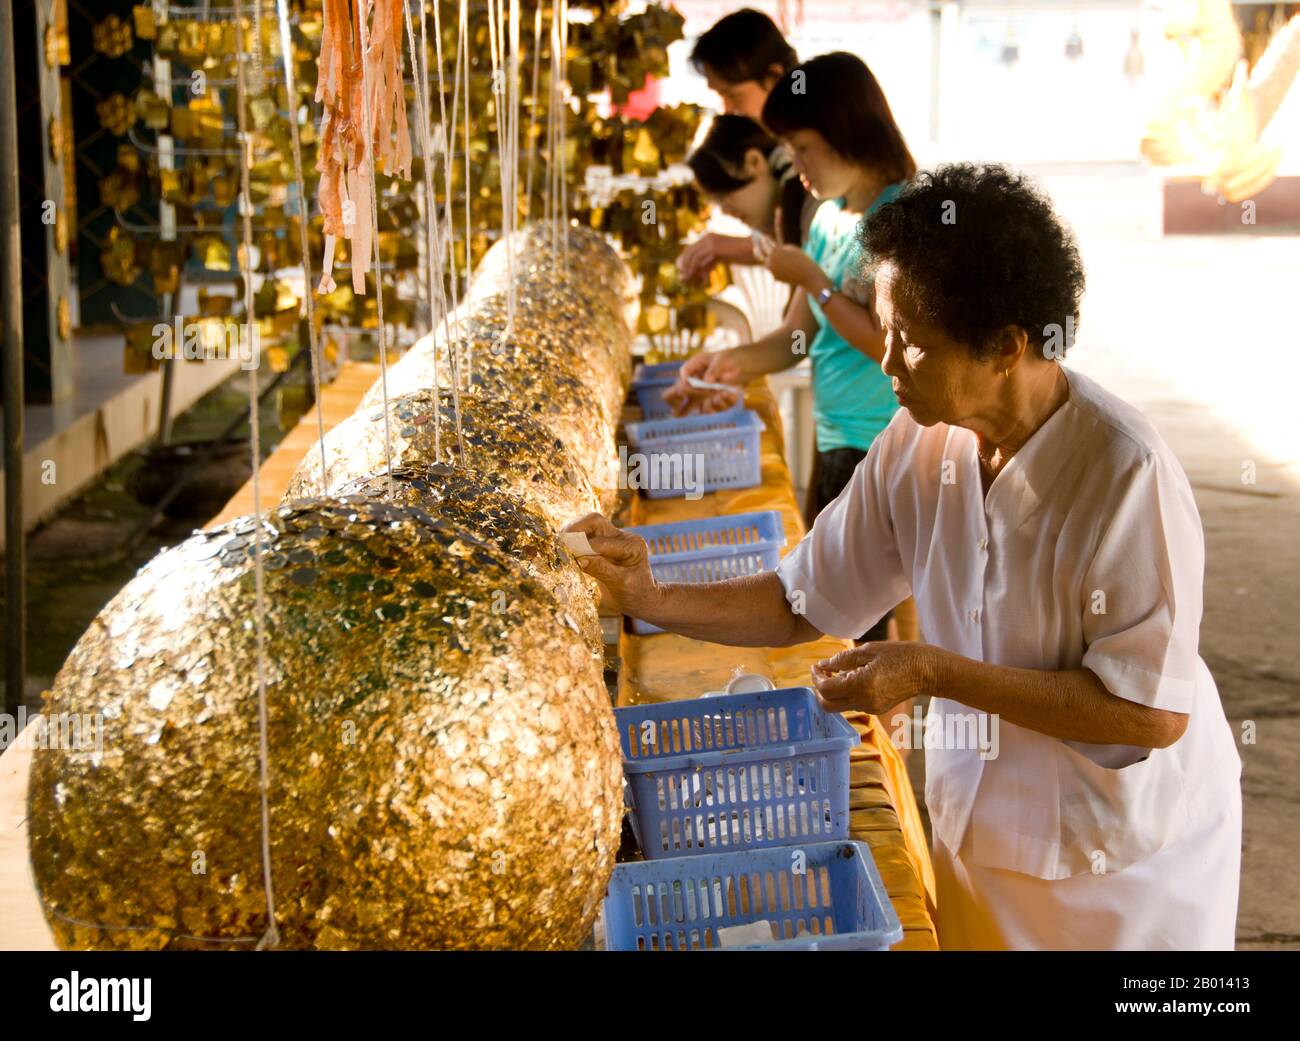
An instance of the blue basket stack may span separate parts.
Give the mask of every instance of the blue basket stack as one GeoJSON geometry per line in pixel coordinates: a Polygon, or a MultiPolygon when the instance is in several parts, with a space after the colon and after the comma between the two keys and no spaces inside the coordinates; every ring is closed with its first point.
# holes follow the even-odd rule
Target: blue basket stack
{"type": "Polygon", "coordinates": [[[755,412],[743,408],[743,395],[732,408],[703,416],[673,417],[661,394],[676,381],[682,361],[637,365],[631,385],[644,419],[626,425],[629,450],[647,455],[646,468],[651,475],[667,475],[668,480],[643,489],[649,499],[681,497],[693,488],[702,492],[753,487],[761,481],[760,438],[764,425],[755,412]],[[703,474],[692,472],[690,482],[683,468],[689,458],[692,469],[702,460],[703,474]]]}
{"type": "MultiPolygon", "coordinates": [[[[638,370],[638,376],[633,379],[632,388],[644,420],[656,420],[670,418],[672,414],[670,407],[663,397],[663,392],[675,383],[680,363],[675,362],[648,366],[641,366],[638,370]],[[666,374],[656,374],[660,370],[672,370],[666,374]]],[[[740,410],[743,405],[743,394],[738,392],[735,404],[729,408],[713,414],[722,415],[740,410]]]]}
{"type": "Polygon", "coordinates": [[[760,436],[766,425],[752,409],[735,409],[715,414],[679,417],[628,423],[625,428],[629,450],[644,457],[644,470],[651,482],[640,490],[650,499],[681,498],[693,490],[701,493],[754,487],[761,482],[760,436]]]}
{"type": "Polygon", "coordinates": [[[630,951],[719,949],[719,929],[764,921],[771,923],[773,939],[736,946],[738,950],[885,951],[902,939],[903,930],[866,844],[835,841],[807,844],[794,851],[779,848],[616,865],[604,905],[607,950],[630,951]]]}
{"type": "Polygon", "coordinates": [[[773,936],[741,944],[745,949],[882,950],[901,940],[902,931],[866,846],[848,841],[849,750],[859,742],[856,732],[841,716],[825,711],[809,688],[793,688],[616,709],[633,830],[647,861],[616,865],[604,906],[607,949],[630,950],[715,948],[722,945],[717,929],[752,923],[770,923],[773,936]]]}

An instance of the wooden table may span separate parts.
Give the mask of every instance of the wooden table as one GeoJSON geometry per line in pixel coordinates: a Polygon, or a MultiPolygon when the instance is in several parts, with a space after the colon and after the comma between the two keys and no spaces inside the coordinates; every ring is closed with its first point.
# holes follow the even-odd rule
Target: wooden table
{"type": "MultiPolygon", "coordinates": [[[[850,838],[868,843],[905,932],[895,950],[938,950],[934,920],[934,876],[924,830],[904,762],[878,718],[862,713],[847,713],[863,742],[851,755],[850,838]]],[[[624,630],[620,641],[621,673],[619,703],[625,705],[689,698],[723,687],[737,667],[766,676],[779,687],[809,686],[811,664],[850,645],[832,637],[789,648],[735,648],[664,633],[639,638],[624,630]]],[[[639,525],[696,519],[772,509],[782,513],[789,551],[804,536],[804,526],[785,459],[780,413],[766,379],[748,387],[745,404],[763,418],[761,485],[753,488],[705,494],[699,500],[634,498],[628,522],[639,525]]]]}

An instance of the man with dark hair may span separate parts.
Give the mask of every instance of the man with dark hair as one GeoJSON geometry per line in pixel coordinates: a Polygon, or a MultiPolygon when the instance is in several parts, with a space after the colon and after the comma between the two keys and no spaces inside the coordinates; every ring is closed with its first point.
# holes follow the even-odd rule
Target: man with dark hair
{"type": "Polygon", "coordinates": [[[759,121],[766,96],[784,74],[798,63],[796,52],[773,21],[766,15],[756,10],[745,8],[723,17],[698,38],[690,56],[692,66],[706,78],[710,88],[720,96],[725,114],[745,115],[759,121]]]}

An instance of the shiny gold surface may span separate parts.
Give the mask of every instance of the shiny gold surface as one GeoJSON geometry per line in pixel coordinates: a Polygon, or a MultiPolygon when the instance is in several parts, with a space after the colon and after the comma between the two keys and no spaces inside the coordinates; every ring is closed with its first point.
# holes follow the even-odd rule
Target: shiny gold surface
{"type": "MultiPolygon", "coordinates": [[[[571,612],[502,549],[435,515],[356,497],[346,503],[313,498],[277,508],[264,529],[272,865],[281,943],[294,948],[570,948],[588,933],[612,863],[622,814],[619,748],[598,662],[571,612]]],[[[29,809],[33,871],[61,947],[200,948],[252,945],[267,927],[260,850],[252,542],[256,524],[247,517],[159,554],[101,613],[56,678],[46,711],[102,719],[101,747],[39,750],[34,754],[29,809]]]]}
{"type": "Polygon", "coordinates": [[[554,529],[598,507],[598,500],[585,473],[560,441],[518,405],[469,393],[460,397],[460,429],[466,450],[461,453],[450,391],[442,391],[436,412],[433,391],[422,391],[390,399],[387,414],[382,405],[362,409],[333,429],[325,438],[325,480],[321,480],[321,453],[317,447],[308,452],[290,482],[286,500],[309,494],[333,494],[342,483],[392,468],[426,467],[439,462],[469,467],[489,478],[499,489],[517,495],[537,509],[554,529]]]}
{"type": "Polygon", "coordinates": [[[380,473],[341,485],[337,495],[346,501],[350,495],[423,510],[458,530],[494,545],[515,560],[527,576],[543,584],[574,618],[595,652],[602,652],[603,640],[596,608],[596,587],[580,570],[573,555],[562,545],[543,516],[517,496],[500,491],[490,479],[474,472],[441,464],[422,468],[396,469],[392,474],[380,473]]]}
{"type": "MultiPolygon", "coordinates": [[[[610,509],[616,481],[614,438],[631,371],[631,328],[636,316],[636,300],[626,266],[597,232],[570,226],[567,253],[561,230],[545,224],[518,233],[513,239],[515,300],[512,325],[509,302],[510,260],[505,242],[498,242],[487,254],[458,310],[389,369],[386,385],[389,398],[434,387],[436,364],[438,386],[452,386],[452,343],[459,344],[456,358],[461,384],[490,399],[518,402],[568,449],[601,496],[602,506],[610,509]]],[[[386,381],[379,380],[366,395],[363,406],[381,402],[386,381]]]]}
{"type": "MultiPolygon", "coordinates": [[[[496,355],[486,348],[456,411],[451,389],[422,386],[364,406],[332,430],[305,458],[263,528],[272,875],[281,945],[332,948],[565,948],[587,936],[612,865],[622,818],[621,756],[605,686],[594,589],[553,534],[565,521],[599,506],[590,476],[613,454],[614,428],[630,368],[628,276],[620,261],[593,235],[568,255],[524,234],[516,263],[514,333],[496,355]],[[581,258],[602,281],[581,291],[568,263],[581,258]]],[[[98,719],[100,740],[90,747],[43,749],[33,756],[29,807],[32,866],[55,937],[64,948],[254,946],[267,930],[261,842],[253,519],[245,517],[160,554],[103,610],[69,656],[46,703],[47,719],[98,719]]],[[[461,310],[467,328],[506,329],[508,268],[492,262],[461,310]]]]}

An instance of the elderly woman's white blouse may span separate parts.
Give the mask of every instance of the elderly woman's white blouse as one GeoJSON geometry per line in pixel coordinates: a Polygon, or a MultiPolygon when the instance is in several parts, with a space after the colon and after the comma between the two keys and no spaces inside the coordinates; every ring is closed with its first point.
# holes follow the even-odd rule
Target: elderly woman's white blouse
{"type": "Polygon", "coordinates": [[[849,638],[861,635],[910,592],[915,596],[923,638],[935,645],[987,663],[1044,670],[1091,669],[1115,696],[1190,716],[1185,734],[1167,750],[1068,742],[1000,720],[989,757],[965,737],[970,732],[991,735],[988,718],[961,703],[961,690],[933,700],[929,712],[975,725],[949,729],[945,748],[926,745],[926,798],[936,837],[969,862],[1049,879],[1120,870],[1168,846],[1190,830],[1220,817],[1239,795],[1240,760],[1212,678],[1198,654],[1204,547],[1198,513],[1184,472],[1155,430],[1138,412],[1087,378],[1067,369],[1069,398],[1026,443],[983,493],[974,433],[941,423],[925,429],[901,409],[873,445],[848,486],[780,566],[779,575],[791,605],[823,633],[849,638]]]}

